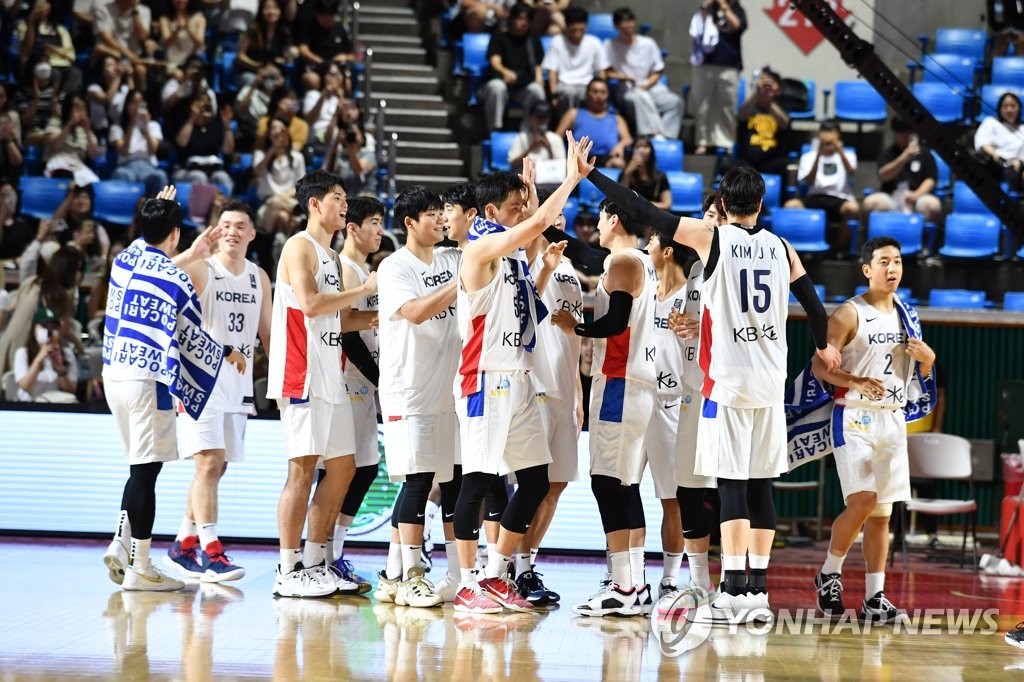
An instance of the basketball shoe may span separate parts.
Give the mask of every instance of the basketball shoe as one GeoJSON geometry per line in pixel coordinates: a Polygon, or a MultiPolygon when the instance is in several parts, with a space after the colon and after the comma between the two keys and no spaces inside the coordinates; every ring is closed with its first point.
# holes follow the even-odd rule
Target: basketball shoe
{"type": "Polygon", "coordinates": [[[330,564],[332,572],[349,582],[356,583],[359,587],[358,594],[364,594],[372,590],[372,584],[366,579],[356,573],[351,562],[343,558],[339,558],[330,564]]]}
{"type": "Polygon", "coordinates": [[[883,591],[879,591],[871,598],[865,598],[860,611],[860,620],[876,624],[885,624],[892,623],[898,620],[906,620],[907,616],[905,612],[899,609],[891,603],[885,595],[883,591]]]}
{"type": "Polygon", "coordinates": [[[394,603],[398,585],[401,580],[400,577],[392,579],[388,578],[385,570],[381,570],[378,574],[378,584],[373,596],[378,602],[387,603],[394,603]]]}
{"type": "Polygon", "coordinates": [[[300,562],[291,573],[282,573],[279,565],[272,594],[277,597],[300,598],[316,598],[329,597],[337,591],[337,585],[333,578],[329,579],[324,575],[303,567],[300,562]]]}
{"type": "Polygon", "coordinates": [[[409,577],[398,583],[394,603],[399,606],[406,606],[420,608],[429,608],[443,604],[443,598],[436,592],[433,585],[425,576],[422,568],[411,568],[409,572],[409,577]]]}
{"type": "Polygon", "coordinates": [[[199,563],[202,572],[201,581],[213,583],[238,580],[245,575],[245,569],[234,564],[223,551],[222,543],[218,539],[208,544],[205,549],[195,550],[195,556],[199,563]]]}
{"type": "Polygon", "coordinates": [[[108,546],[103,558],[104,563],[108,569],[110,578],[115,584],[122,585],[125,577],[125,568],[128,564],[129,558],[129,553],[127,547],[122,540],[115,538],[108,546]]]}
{"type": "Polygon", "coordinates": [[[638,601],[636,589],[632,587],[628,590],[624,590],[614,583],[610,583],[604,588],[585,602],[574,606],[572,610],[575,614],[585,616],[633,616],[642,614],[642,607],[638,601]]]}
{"type": "Polygon", "coordinates": [[[817,594],[817,601],[818,609],[825,617],[840,617],[845,611],[842,601],[843,586],[841,580],[841,573],[826,574],[819,572],[815,577],[814,584],[817,594]]]}
{"type": "Polygon", "coordinates": [[[485,593],[479,583],[474,582],[460,588],[455,596],[454,607],[455,611],[465,613],[486,614],[501,613],[502,605],[485,593]]]}
{"type": "Polygon", "coordinates": [[[198,552],[198,536],[190,536],[181,541],[175,540],[169,548],[164,562],[170,567],[189,578],[202,578],[205,574],[205,569],[199,561],[198,552]]]}
{"type": "Polygon", "coordinates": [[[126,566],[122,589],[129,591],[146,591],[161,592],[181,590],[185,584],[181,581],[166,575],[150,563],[144,569],[133,565],[126,566]]]}

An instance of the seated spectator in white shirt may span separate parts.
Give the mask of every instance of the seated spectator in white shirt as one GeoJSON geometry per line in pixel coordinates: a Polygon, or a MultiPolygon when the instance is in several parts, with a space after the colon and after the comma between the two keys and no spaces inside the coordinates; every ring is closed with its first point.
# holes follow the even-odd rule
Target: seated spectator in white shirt
{"type": "Polygon", "coordinates": [[[1024,166],[1024,125],[1021,120],[1021,101],[1013,92],[1005,92],[998,101],[997,116],[989,116],[983,119],[976,132],[974,140],[976,151],[985,161],[991,161],[996,171],[1001,170],[1001,179],[1009,184],[1014,191],[1020,191],[1022,187],[1021,176],[1024,166]]]}
{"type": "Polygon", "coordinates": [[[145,59],[150,59],[157,48],[157,42],[151,39],[152,17],[150,8],[136,0],[111,0],[107,2],[97,0],[93,8],[93,29],[96,39],[94,59],[107,55],[127,59],[132,65],[137,83],[146,83],[146,70],[145,59]]]}
{"type": "Polygon", "coordinates": [[[119,125],[113,125],[110,131],[109,143],[117,151],[118,165],[113,172],[113,178],[134,182],[141,182],[145,184],[147,196],[156,196],[162,188],[168,184],[168,178],[166,172],[158,167],[156,152],[160,143],[164,139],[160,124],[151,117],[141,91],[133,90],[127,97],[119,125]]]}
{"type": "Polygon", "coordinates": [[[600,40],[595,36],[587,34],[588,14],[583,8],[571,7],[564,12],[567,27],[565,32],[552,38],[550,46],[544,57],[542,68],[548,72],[549,89],[554,95],[552,103],[558,118],[567,110],[578,106],[584,99],[587,86],[595,75],[602,76],[609,65],[608,55],[600,40]]]}
{"type": "Polygon", "coordinates": [[[18,387],[18,401],[57,402],[66,403],[77,402],[74,394],[78,379],[78,365],[71,346],[61,342],[59,329],[60,323],[56,314],[48,308],[40,308],[33,317],[33,327],[25,345],[15,351],[13,370],[18,387]]]}
{"type": "Polygon", "coordinates": [[[508,161],[513,170],[521,171],[524,158],[530,158],[537,172],[536,183],[539,186],[558,185],[564,178],[564,172],[566,152],[563,139],[549,129],[549,123],[551,116],[551,108],[546,102],[540,101],[533,104],[528,116],[529,129],[516,134],[508,153],[508,161]]]}

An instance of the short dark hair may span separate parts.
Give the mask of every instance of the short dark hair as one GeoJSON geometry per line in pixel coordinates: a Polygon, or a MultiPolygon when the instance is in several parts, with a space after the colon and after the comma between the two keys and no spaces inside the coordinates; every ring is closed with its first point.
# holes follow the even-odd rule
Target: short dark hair
{"type": "Polygon", "coordinates": [[[713,204],[717,209],[720,196],[718,192],[713,190],[705,192],[702,201],[702,213],[706,212],[713,204]]]}
{"type": "Polygon", "coordinates": [[[893,117],[890,123],[891,129],[894,133],[908,133],[914,130],[913,126],[909,122],[902,118],[898,117],[893,117]]]}
{"type": "Polygon", "coordinates": [[[629,213],[624,210],[621,206],[606,198],[599,204],[599,211],[603,211],[610,216],[617,216],[625,231],[630,235],[640,237],[644,232],[644,226],[639,224],[637,220],[629,213]]]}
{"type": "Polygon", "coordinates": [[[820,124],[819,128],[819,132],[840,132],[841,134],[841,129],[839,123],[836,119],[827,119],[820,124]]]}
{"type": "Polygon", "coordinates": [[[492,204],[499,207],[508,197],[525,189],[525,184],[518,174],[510,171],[497,171],[482,177],[476,187],[476,200],[479,214],[484,215],[486,204],[492,204]]]}
{"type": "Polygon", "coordinates": [[[661,248],[671,248],[673,261],[678,265],[688,271],[690,263],[699,257],[694,249],[673,240],[669,237],[663,234],[656,234],[661,248]]]}
{"type": "Polygon", "coordinates": [[[718,192],[727,212],[735,216],[750,216],[757,213],[759,205],[765,194],[765,183],[759,172],[748,166],[736,166],[727,171],[720,182],[718,192]]]}
{"type": "Polygon", "coordinates": [[[237,212],[244,213],[249,219],[254,228],[257,222],[256,218],[256,214],[252,207],[245,201],[238,199],[230,199],[221,209],[218,218],[227,212],[237,212]]]}
{"type": "Polygon", "coordinates": [[[631,9],[627,7],[623,7],[615,10],[612,14],[613,25],[617,27],[624,21],[631,20],[635,20],[635,16],[631,9]]]}
{"type": "Polygon", "coordinates": [[[323,169],[317,169],[302,176],[295,185],[296,198],[302,215],[309,215],[308,203],[310,199],[323,200],[326,195],[336,188],[343,188],[344,184],[340,177],[323,169]]]}
{"type": "Polygon", "coordinates": [[[513,5],[509,11],[509,19],[515,19],[523,15],[532,20],[534,13],[534,8],[522,2],[518,2],[513,5]]]}
{"type": "Polygon", "coordinates": [[[373,216],[378,215],[384,218],[386,211],[384,205],[375,197],[361,196],[349,196],[347,199],[346,223],[353,223],[362,227],[364,221],[373,216]]]}
{"type": "Polygon", "coordinates": [[[564,20],[566,25],[569,25],[581,23],[587,23],[589,18],[588,12],[584,9],[580,7],[570,6],[563,13],[564,20]]]}
{"type": "Polygon", "coordinates": [[[895,238],[888,236],[879,236],[866,241],[861,248],[860,255],[862,264],[866,265],[870,265],[875,251],[881,248],[888,247],[895,247],[898,251],[902,249],[900,242],[895,238]]]}
{"type": "Polygon", "coordinates": [[[761,69],[761,73],[766,76],[772,79],[776,84],[781,86],[782,82],[782,78],[780,74],[770,68],[770,66],[766,65],[761,69]]]}
{"type": "Polygon", "coordinates": [[[149,198],[145,200],[139,212],[139,223],[142,236],[146,243],[150,245],[156,245],[165,241],[175,228],[179,229],[183,221],[183,213],[179,203],[170,200],[149,198]]]}
{"type": "Polygon", "coordinates": [[[443,207],[440,197],[436,193],[421,185],[415,185],[404,190],[396,197],[393,209],[393,224],[395,229],[406,230],[404,221],[407,217],[417,221],[421,213],[439,209],[443,207]]]}
{"type": "Polygon", "coordinates": [[[441,196],[442,203],[460,206],[464,211],[477,208],[477,197],[475,189],[471,183],[465,182],[460,182],[449,186],[441,196]]]}

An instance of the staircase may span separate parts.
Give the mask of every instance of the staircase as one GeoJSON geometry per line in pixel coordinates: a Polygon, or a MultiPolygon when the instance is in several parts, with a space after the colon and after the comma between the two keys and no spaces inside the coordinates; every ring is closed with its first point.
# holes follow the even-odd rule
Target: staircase
{"type": "Polygon", "coordinates": [[[393,132],[397,134],[397,159],[396,186],[399,191],[413,185],[423,185],[440,194],[452,183],[466,180],[466,162],[448,122],[450,113],[442,96],[442,79],[434,68],[427,64],[427,56],[419,34],[419,24],[412,8],[400,0],[363,0],[360,11],[358,40],[364,48],[373,48],[371,96],[367,129],[374,133],[378,144],[385,144],[393,132]],[[375,129],[380,100],[386,101],[384,136],[375,129]]]}

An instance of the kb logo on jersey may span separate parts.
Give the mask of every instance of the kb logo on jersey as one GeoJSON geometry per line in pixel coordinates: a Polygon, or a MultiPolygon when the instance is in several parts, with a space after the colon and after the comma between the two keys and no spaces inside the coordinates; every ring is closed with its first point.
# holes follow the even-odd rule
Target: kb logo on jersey
{"type": "Polygon", "coordinates": [[[762,325],[762,327],[750,326],[734,328],[734,334],[733,341],[740,343],[756,342],[761,339],[772,341],[778,341],[778,336],[773,325],[762,325]]]}

